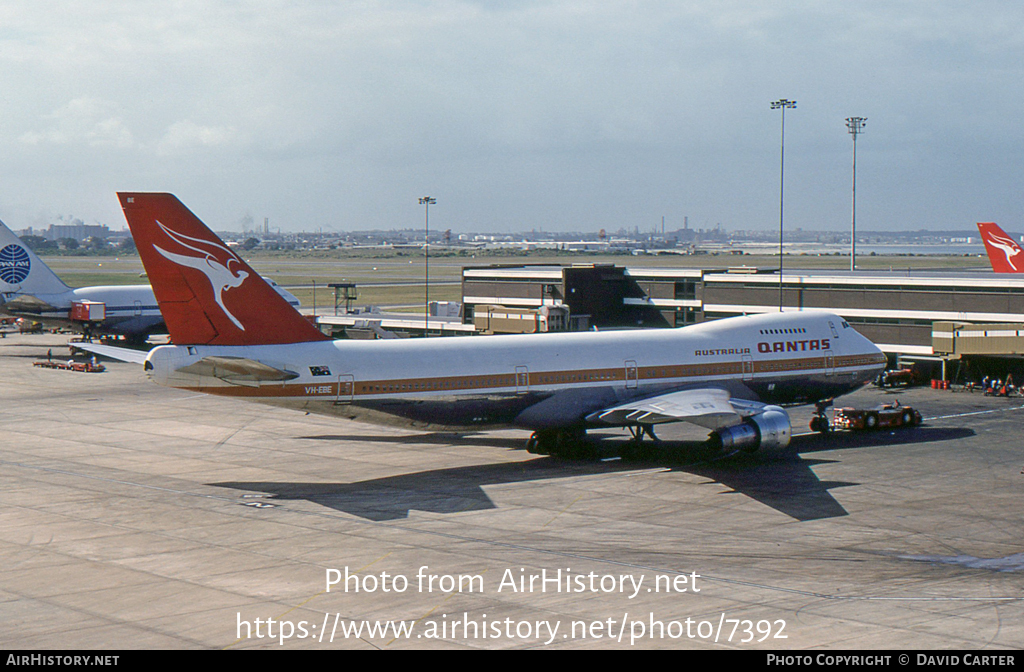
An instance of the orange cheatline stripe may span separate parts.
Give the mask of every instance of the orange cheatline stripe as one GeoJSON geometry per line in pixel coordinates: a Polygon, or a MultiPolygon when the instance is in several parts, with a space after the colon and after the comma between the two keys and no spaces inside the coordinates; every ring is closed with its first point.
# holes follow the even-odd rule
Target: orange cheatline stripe
{"type": "MultiPolygon", "coordinates": [[[[217,395],[239,397],[325,397],[332,396],[380,398],[390,396],[437,392],[450,392],[490,390],[504,390],[513,391],[518,387],[535,389],[558,384],[574,384],[587,385],[612,382],[624,382],[626,378],[626,367],[535,372],[529,372],[526,384],[517,384],[517,374],[496,374],[476,376],[454,376],[356,381],[337,382],[264,384],[259,387],[228,385],[208,387],[190,386],[183,388],[217,395]]],[[[816,357],[784,360],[753,360],[753,371],[743,372],[742,361],[713,364],[709,363],[637,367],[635,379],[631,374],[630,380],[649,382],[691,378],[769,374],[780,375],[824,368],[824,357],[816,357]]],[[[876,355],[848,355],[834,358],[833,370],[880,364],[882,360],[876,355]]]]}

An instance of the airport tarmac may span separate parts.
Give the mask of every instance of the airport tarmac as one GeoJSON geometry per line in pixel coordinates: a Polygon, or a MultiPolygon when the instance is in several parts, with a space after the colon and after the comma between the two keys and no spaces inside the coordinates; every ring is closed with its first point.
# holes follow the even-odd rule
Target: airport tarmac
{"type": "Polygon", "coordinates": [[[1021,434],[1024,401],[920,388],[893,392],[868,387],[841,401],[865,406],[896,399],[919,408],[927,420],[918,428],[859,433],[805,434],[810,409],[793,410],[796,437],[788,450],[721,457],[692,442],[706,433],[683,425],[661,429],[657,456],[637,463],[615,459],[628,434],[605,431],[597,441],[602,460],[575,462],[531,455],[522,450],[527,432],[506,430],[459,436],[383,428],[159,387],[145,379],[139,366],[111,362],[104,374],[33,368],[36,359],[66,357],[66,335],[11,335],[0,341],[0,647],[24,649],[328,649],[483,648],[972,649],[1024,647],[1024,452],[1021,434]],[[327,578],[340,579],[327,593],[327,578]]]}

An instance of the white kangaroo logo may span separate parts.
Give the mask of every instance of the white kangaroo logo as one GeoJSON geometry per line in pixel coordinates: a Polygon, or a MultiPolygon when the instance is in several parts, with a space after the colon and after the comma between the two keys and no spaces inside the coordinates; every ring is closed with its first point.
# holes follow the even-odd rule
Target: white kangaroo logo
{"type": "Polygon", "coordinates": [[[1001,236],[995,233],[989,232],[989,243],[1003,252],[1006,257],[1007,263],[1016,270],[1018,270],[1010,257],[1015,257],[1021,253],[1021,248],[1010,238],[1001,236]]]}
{"type": "Polygon", "coordinates": [[[226,307],[223,301],[223,292],[229,289],[239,287],[250,274],[244,270],[232,271],[230,267],[232,263],[239,264],[243,263],[228,248],[210,241],[186,236],[170,229],[157,220],[156,224],[173,240],[184,247],[199,253],[202,257],[187,256],[166,251],[157,245],[153,247],[164,257],[177,264],[198,270],[206,276],[214,293],[214,298],[224,313],[240,330],[245,331],[244,327],[226,307]],[[221,262],[215,255],[219,251],[228,257],[226,262],[221,262]],[[203,249],[194,245],[202,245],[208,249],[203,249]]]}

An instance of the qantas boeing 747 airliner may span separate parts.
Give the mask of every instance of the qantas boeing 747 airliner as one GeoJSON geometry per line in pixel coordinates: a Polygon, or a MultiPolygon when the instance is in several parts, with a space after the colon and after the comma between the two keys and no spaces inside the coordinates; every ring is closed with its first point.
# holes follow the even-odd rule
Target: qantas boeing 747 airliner
{"type": "Polygon", "coordinates": [[[630,427],[638,435],[661,423],[687,421],[712,430],[711,441],[724,447],[751,450],[789,445],[791,429],[790,417],[779,404],[811,402],[849,392],[875,377],[884,368],[886,356],[839,317],[828,312],[802,311],[730,318],[676,329],[362,341],[328,339],[274,291],[172,194],[120,193],[119,198],[174,344],[137,354],[151,380],[163,385],[360,420],[430,428],[475,428],[511,426],[534,430],[527,448],[542,454],[582,455],[586,428],[609,426],[630,427]]]}

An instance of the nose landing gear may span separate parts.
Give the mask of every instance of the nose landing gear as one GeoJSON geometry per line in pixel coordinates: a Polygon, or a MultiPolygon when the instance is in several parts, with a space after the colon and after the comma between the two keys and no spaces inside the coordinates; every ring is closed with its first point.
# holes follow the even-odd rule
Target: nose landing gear
{"type": "Polygon", "coordinates": [[[815,403],[815,414],[812,418],[809,426],[811,430],[825,434],[832,432],[832,426],[826,413],[827,408],[833,405],[833,399],[829,398],[815,403]]]}

